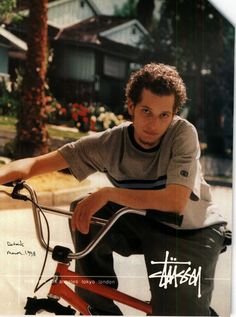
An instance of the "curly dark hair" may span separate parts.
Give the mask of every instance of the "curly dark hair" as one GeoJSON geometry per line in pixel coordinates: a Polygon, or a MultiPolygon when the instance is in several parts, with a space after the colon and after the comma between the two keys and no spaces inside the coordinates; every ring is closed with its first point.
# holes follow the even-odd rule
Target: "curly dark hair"
{"type": "Polygon", "coordinates": [[[186,93],[186,88],[184,83],[180,76],[175,67],[169,65],[161,64],[151,63],[145,65],[139,70],[131,74],[130,78],[126,86],[125,92],[126,98],[126,102],[130,99],[135,106],[140,101],[143,88],[149,89],[153,93],[161,96],[175,94],[175,103],[173,109],[175,111],[179,111],[186,101],[187,98],[186,93]]]}

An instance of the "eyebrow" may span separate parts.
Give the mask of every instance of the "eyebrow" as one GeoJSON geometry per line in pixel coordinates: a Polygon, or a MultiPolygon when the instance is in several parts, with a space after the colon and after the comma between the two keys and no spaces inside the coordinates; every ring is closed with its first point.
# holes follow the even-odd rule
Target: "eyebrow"
{"type": "MultiPolygon", "coordinates": [[[[162,114],[164,113],[167,114],[172,114],[173,112],[174,111],[164,110],[161,112],[159,113],[162,114]]],[[[152,108],[147,105],[142,105],[141,108],[147,108],[152,111],[152,108]]]]}
{"type": "Polygon", "coordinates": [[[160,113],[172,114],[174,112],[168,111],[163,111],[160,113]]]}

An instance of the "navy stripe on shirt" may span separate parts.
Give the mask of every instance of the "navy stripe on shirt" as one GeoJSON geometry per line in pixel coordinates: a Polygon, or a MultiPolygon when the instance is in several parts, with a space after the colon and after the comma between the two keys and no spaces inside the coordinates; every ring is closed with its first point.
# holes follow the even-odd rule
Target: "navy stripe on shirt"
{"type": "MultiPolygon", "coordinates": [[[[107,174],[108,178],[115,187],[130,189],[162,189],[166,187],[166,183],[167,177],[166,175],[160,177],[156,180],[126,180],[118,181],[114,179],[111,175],[107,174]]],[[[183,215],[179,215],[178,213],[172,212],[164,212],[156,210],[147,209],[147,213],[146,217],[150,218],[159,222],[165,222],[175,224],[179,226],[181,226],[183,219],[183,215]]]]}
{"type": "Polygon", "coordinates": [[[130,189],[162,189],[166,187],[166,183],[167,177],[166,175],[162,176],[155,180],[136,180],[138,179],[130,180],[123,180],[119,181],[113,178],[112,176],[107,173],[108,174],[106,174],[111,183],[116,187],[130,189]]]}

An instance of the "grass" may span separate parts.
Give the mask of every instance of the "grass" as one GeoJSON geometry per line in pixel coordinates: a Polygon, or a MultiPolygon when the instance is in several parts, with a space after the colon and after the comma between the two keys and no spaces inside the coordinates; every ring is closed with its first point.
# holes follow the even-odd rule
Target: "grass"
{"type": "MultiPolygon", "coordinates": [[[[51,192],[59,190],[73,188],[77,188],[87,186],[91,185],[90,184],[90,180],[84,180],[80,183],[73,175],[59,171],[54,171],[56,172],[46,173],[41,175],[35,176],[27,180],[26,182],[30,185],[38,192],[51,192]]],[[[0,159],[0,168],[5,165],[4,161],[0,159]]],[[[6,187],[4,187],[0,185],[0,190],[2,189],[6,190],[6,187]]],[[[9,188],[9,192],[11,192],[12,188],[9,188]]]]}
{"type": "Polygon", "coordinates": [[[78,181],[73,175],[55,171],[55,172],[48,173],[32,177],[26,182],[30,185],[37,191],[35,192],[50,192],[58,190],[73,188],[76,188],[90,185],[90,181],[89,180],[85,180],[81,182],[78,181]]]}
{"type": "Polygon", "coordinates": [[[16,118],[12,117],[4,116],[0,116],[0,126],[1,130],[5,130],[13,132],[16,130],[15,126],[17,121],[16,118]]]}
{"type": "MultiPolygon", "coordinates": [[[[41,175],[35,176],[27,180],[26,183],[33,187],[33,189],[37,192],[53,192],[59,190],[78,188],[89,186],[91,184],[90,180],[84,180],[80,182],[72,175],[70,174],[66,174],[62,172],[54,171],[56,172],[46,173],[41,175]]],[[[9,189],[8,192],[12,192],[12,188],[8,188],[0,185],[0,190],[5,189],[3,190],[9,189]]],[[[2,165],[0,163],[0,169],[2,165]]]]}
{"type": "Polygon", "coordinates": [[[49,125],[47,125],[49,135],[51,136],[49,137],[62,138],[66,138],[77,139],[87,134],[88,133],[84,133],[77,131],[79,132],[67,131],[62,131],[52,127],[49,125]]]}
{"type": "MultiPolygon", "coordinates": [[[[26,182],[32,185],[35,190],[40,192],[45,191],[49,192],[62,189],[71,188],[89,185],[90,181],[86,180],[82,182],[77,181],[74,176],[60,172],[55,172],[37,176],[35,176],[26,182]]],[[[87,133],[82,133],[78,131],[66,131],[57,129],[55,126],[47,125],[48,130],[50,138],[71,139],[77,139],[83,136],[87,133]]],[[[0,116],[0,134],[2,130],[3,131],[12,132],[16,132],[16,122],[17,122],[16,118],[8,116],[0,116]]],[[[6,163],[0,159],[0,167],[6,163]]]]}
{"type": "MultiPolygon", "coordinates": [[[[70,131],[63,131],[51,126],[52,125],[47,124],[48,132],[50,137],[53,138],[64,138],[77,139],[85,135],[87,134],[77,131],[76,132],[70,131]]],[[[11,132],[15,132],[16,130],[16,125],[17,119],[13,117],[7,116],[0,116],[0,131],[3,130],[11,132]]]]}

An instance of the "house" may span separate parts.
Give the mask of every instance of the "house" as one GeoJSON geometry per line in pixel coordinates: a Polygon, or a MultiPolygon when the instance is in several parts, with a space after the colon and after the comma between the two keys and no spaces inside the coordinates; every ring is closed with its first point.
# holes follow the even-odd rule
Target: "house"
{"type": "Polygon", "coordinates": [[[3,78],[9,78],[9,74],[11,68],[9,60],[11,60],[12,64],[16,60],[20,61],[25,59],[27,48],[27,44],[22,40],[4,28],[4,27],[0,26],[0,77],[3,78]]]}
{"type": "MultiPolygon", "coordinates": [[[[95,16],[102,15],[109,15],[111,16],[115,14],[116,10],[121,8],[128,0],[66,0],[57,0],[49,2],[48,9],[48,24],[60,28],[68,27],[88,18],[95,16]]],[[[139,0],[135,0],[136,2],[139,0]]]]}
{"type": "MultiPolygon", "coordinates": [[[[48,31],[50,47],[53,52],[53,61],[50,66],[48,73],[50,83],[50,87],[54,95],[61,101],[98,101],[106,104],[111,107],[113,111],[118,112],[123,108],[124,98],[124,87],[128,76],[131,70],[140,65],[140,59],[142,51],[142,38],[149,35],[147,31],[138,21],[106,14],[114,12],[117,8],[125,3],[125,0],[103,0],[58,0],[49,2],[48,9],[48,31]]],[[[26,41],[27,28],[25,24],[27,19],[28,12],[23,0],[23,6],[25,18],[19,25],[9,25],[8,30],[24,41],[26,41]]]]}
{"type": "Polygon", "coordinates": [[[111,16],[103,16],[94,16],[72,26],[59,30],[57,34],[51,40],[51,45],[55,52],[53,64],[49,73],[51,80],[51,87],[59,98],[73,99],[78,98],[84,101],[100,101],[112,107],[114,111],[123,106],[124,98],[124,86],[132,67],[135,63],[138,64],[141,52],[139,44],[142,37],[149,34],[147,32],[137,20],[128,20],[123,18],[111,16]]]}

